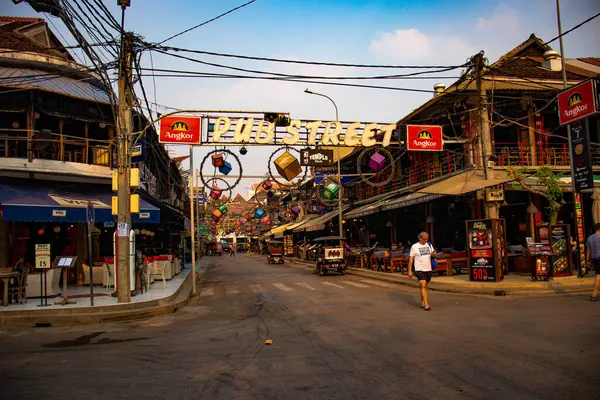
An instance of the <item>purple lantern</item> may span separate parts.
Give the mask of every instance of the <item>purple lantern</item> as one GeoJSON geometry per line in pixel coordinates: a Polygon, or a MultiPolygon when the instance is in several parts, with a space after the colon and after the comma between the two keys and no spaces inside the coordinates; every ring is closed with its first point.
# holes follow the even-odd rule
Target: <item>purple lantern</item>
{"type": "Polygon", "coordinates": [[[298,216],[300,214],[301,210],[299,206],[296,205],[291,208],[291,212],[296,216],[298,216]]]}
{"type": "Polygon", "coordinates": [[[372,155],[369,161],[368,165],[374,172],[378,172],[382,170],[384,166],[385,158],[382,154],[381,154],[377,152],[376,153],[372,155]]]}

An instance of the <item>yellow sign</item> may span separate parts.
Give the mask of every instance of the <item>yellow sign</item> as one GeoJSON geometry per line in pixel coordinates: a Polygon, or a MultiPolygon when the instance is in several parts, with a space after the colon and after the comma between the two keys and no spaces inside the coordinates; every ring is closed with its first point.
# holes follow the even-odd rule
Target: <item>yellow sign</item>
{"type": "MultiPolygon", "coordinates": [[[[323,126],[323,121],[306,122],[303,127],[301,120],[291,120],[286,129],[287,134],[282,140],[285,145],[298,145],[303,144],[311,146],[315,145],[332,146],[338,145],[352,147],[359,146],[368,147],[378,144],[377,137],[379,132],[383,133],[382,146],[388,147],[397,124],[391,124],[380,126],[376,123],[366,123],[360,133],[361,122],[356,122],[349,124],[343,133],[343,127],[340,121],[327,121],[317,144],[317,135],[323,126]],[[300,143],[300,129],[308,132],[308,138],[305,143],[300,143]]],[[[255,132],[253,132],[254,124],[254,118],[245,119],[241,118],[236,121],[233,136],[233,144],[250,143],[252,139],[256,144],[275,144],[275,123],[259,119],[255,132]]],[[[230,131],[232,125],[231,118],[222,116],[216,119],[212,136],[212,143],[227,144],[228,137],[222,137],[230,131]]]]}
{"type": "Polygon", "coordinates": [[[35,244],[35,259],[36,269],[46,269],[51,267],[51,244],[35,244]]]}

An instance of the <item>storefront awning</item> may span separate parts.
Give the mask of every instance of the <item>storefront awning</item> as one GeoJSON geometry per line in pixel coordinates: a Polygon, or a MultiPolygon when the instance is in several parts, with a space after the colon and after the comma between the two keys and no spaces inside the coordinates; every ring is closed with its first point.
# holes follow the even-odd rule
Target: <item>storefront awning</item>
{"type": "Polygon", "coordinates": [[[449,195],[455,196],[468,193],[490,187],[503,184],[512,180],[505,171],[494,170],[489,172],[488,179],[484,178],[483,171],[475,170],[470,170],[448,178],[419,190],[418,193],[430,194],[449,195]]]}
{"type": "MultiPolygon", "coordinates": [[[[87,222],[86,213],[86,208],[89,201],[93,203],[95,214],[95,222],[100,223],[116,221],[116,217],[111,214],[111,206],[113,193],[107,185],[105,189],[96,185],[69,183],[58,184],[50,182],[31,181],[27,184],[26,182],[0,183],[1,220],[6,221],[37,222],[56,222],[83,223],[87,222]]],[[[146,223],[155,224],[160,222],[160,210],[140,198],[140,214],[132,214],[132,223],[146,223]]]]}
{"type": "Polygon", "coordinates": [[[381,207],[381,211],[386,211],[410,206],[431,201],[444,196],[436,194],[415,193],[411,193],[402,197],[392,200],[388,202],[381,207]]]}
{"type": "Polygon", "coordinates": [[[307,214],[304,219],[301,221],[295,226],[292,229],[294,233],[302,232],[304,231],[304,227],[312,221],[322,216],[322,214],[307,214]]]}
{"type": "Polygon", "coordinates": [[[367,204],[350,211],[344,216],[347,218],[358,218],[374,214],[380,211],[383,205],[389,203],[391,196],[384,197],[385,198],[370,204],[367,204]]]}
{"type": "MultiPolygon", "coordinates": [[[[294,232],[298,229],[301,231],[305,230],[307,232],[319,231],[324,229],[326,223],[335,217],[339,215],[339,211],[337,209],[326,213],[319,217],[312,220],[308,223],[304,225],[295,229],[294,232]]],[[[344,206],[342,210],[345,211],[351,206],[344,206]]]]}

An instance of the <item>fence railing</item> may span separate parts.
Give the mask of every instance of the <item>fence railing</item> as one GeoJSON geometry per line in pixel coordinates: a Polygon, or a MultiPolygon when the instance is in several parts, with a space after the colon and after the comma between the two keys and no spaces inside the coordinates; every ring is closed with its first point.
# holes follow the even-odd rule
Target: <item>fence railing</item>
{"type": "Polygon", "coordinates": [[[416,161],[408,168],[400,172],[386,185],[374,187],[362,182],[358,186],[356,192],[359,201],[375,196],[388,193],[417,184],[458,172],[467,168],[467,155],[460,153],[451,153],[447,152],[436,161],[416,161]]]}
{"type": "MultiPolygon", "coordinates": [[[[558,144],[552,143],[537,144],[533,151],[528,145],[520,143],[502,142],[495,142],[494,153],[498,160],[496,165],[503,166],[541,166],[545,165],[552,166],[570,166],[569,147],[567,143],[558,144]]],[[[592,165],[600,165],[600,145],[595,143],[591,143],[592,161],[592,165]]]]}
{"type": "Polygon", "coordinates": [[[104,166],[112,166],[113,150],[112,146],[107,144],[107,140],[97,140],[66,135],[40,132],[35,132],[29,139],[26,132],[4,132],[0,131],[0,157],[14,158],[41,159],[80,163],[104,166]]]}

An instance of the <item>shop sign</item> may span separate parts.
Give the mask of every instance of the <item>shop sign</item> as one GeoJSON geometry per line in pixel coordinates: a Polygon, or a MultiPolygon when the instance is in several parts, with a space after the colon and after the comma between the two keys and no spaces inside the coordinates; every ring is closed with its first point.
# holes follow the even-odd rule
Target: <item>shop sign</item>
{"type": "Polygon", "coordinates": [[[315,149],[304,149],[300,151],[301,155],[301,159],[300,164],[303,166],[325,166],[333,164],[333,150],[315,149]]]}
{"type": "Polygon", "coordinates": [[[140,212],[139,215],[139,219],[146,219],[150,218],[150,212],[140,212]]]}
{"type": "Polygon", "coordinates": [[[90,202],[92,203],[93,207],[98,208],[111,208],[111,207],[99,200],[91,199],[78,199],[67,197],[49,194],[48,196],[54,200],[58,204],[65,207],[87,207],[90,202]]]}
{"type": "Polygon", "coordinates": [[[472,281],[495,281],[495,263],[493,247],[493,241],[492,220],[479,220],[477,221],[471,221],[467,222],[467,236],[469,251],[470,272],[472,281]]]}
{"type": "Polygon", "coordinates": [[[35,244],[35,259],[36,269],[45,269],[51,267],[51,244],[35,244]]]}
{"type": "Polygon", "coordinates": [[[211,137],[206,140],[206,145],[226,145],[248,143],[263,145],[284,145],[333,146],[342,145],[346,147],[370,147],[380,143],[384,148],[390,145],[391,139],[397,125],[393,124],[382,125],[378,123],[369,123],[353,122],[344,127],[340,121],[309,121],[291,120],[285,128],[287,135],[280,137],[275,135],[275,123],[271,121],[239,118],[233,128],[232,121],[228,116],[217,117],[209,132],[211,137]],[[301,136],[301,132],[309,132],[306,138],[301,136]],[[382,133],[382,141],[378,143],[377,138],[382,133]]]}
{"type": "Polygon", "coordinates": [[[200,133],[201,119],[198,117],[172,116],[162,117],[160,121],[159,143],[182,144],[200,144],[201,138],[200,133]]]}
{"type": "Polygon", "coordinates": [[[407,125],[407,150],[414,151],[443,151],[443,142],[442,127],[440,126],[426,125],[407,125]]]}
{"type": "Polygon", "coordinates": [[[595,84],[594,80],[589,80],[580,84],[558,94],[558,101],[559,121],[561,125],[567,124],[591,115],[597,112],[596,98],[595,93],[595,84]]]}
{"type": "Polygon", "coordinates": [[[55,217],[66,217],[66,210],[52,210],[52,216],[55,217]]]}
{"type": "Polygon", "coordinates": [[[486,189],[486,200],[489,202],[500,202],[504,201],[504,191],[502,185],[501,187],[489,188],[486,189]]]}
{"type": "Polygon", "coordinates": [[[580,193],[575,192],[573,196],[574,203],[575,217],[576,236],[578,260],[579,266],[579,272],[580,276],[586,275],[586,252],[585,245],[586,241],[584,227],[584,219],[583,213],[580,193]]]}
{"type": "Polygon", "coordinates": [[[591,151],[589,136],[588,121],[579,121],[571,124],[571,167],[573,175],[573,187],[576,192],[592,192],[594,188],[591,151]]]}

